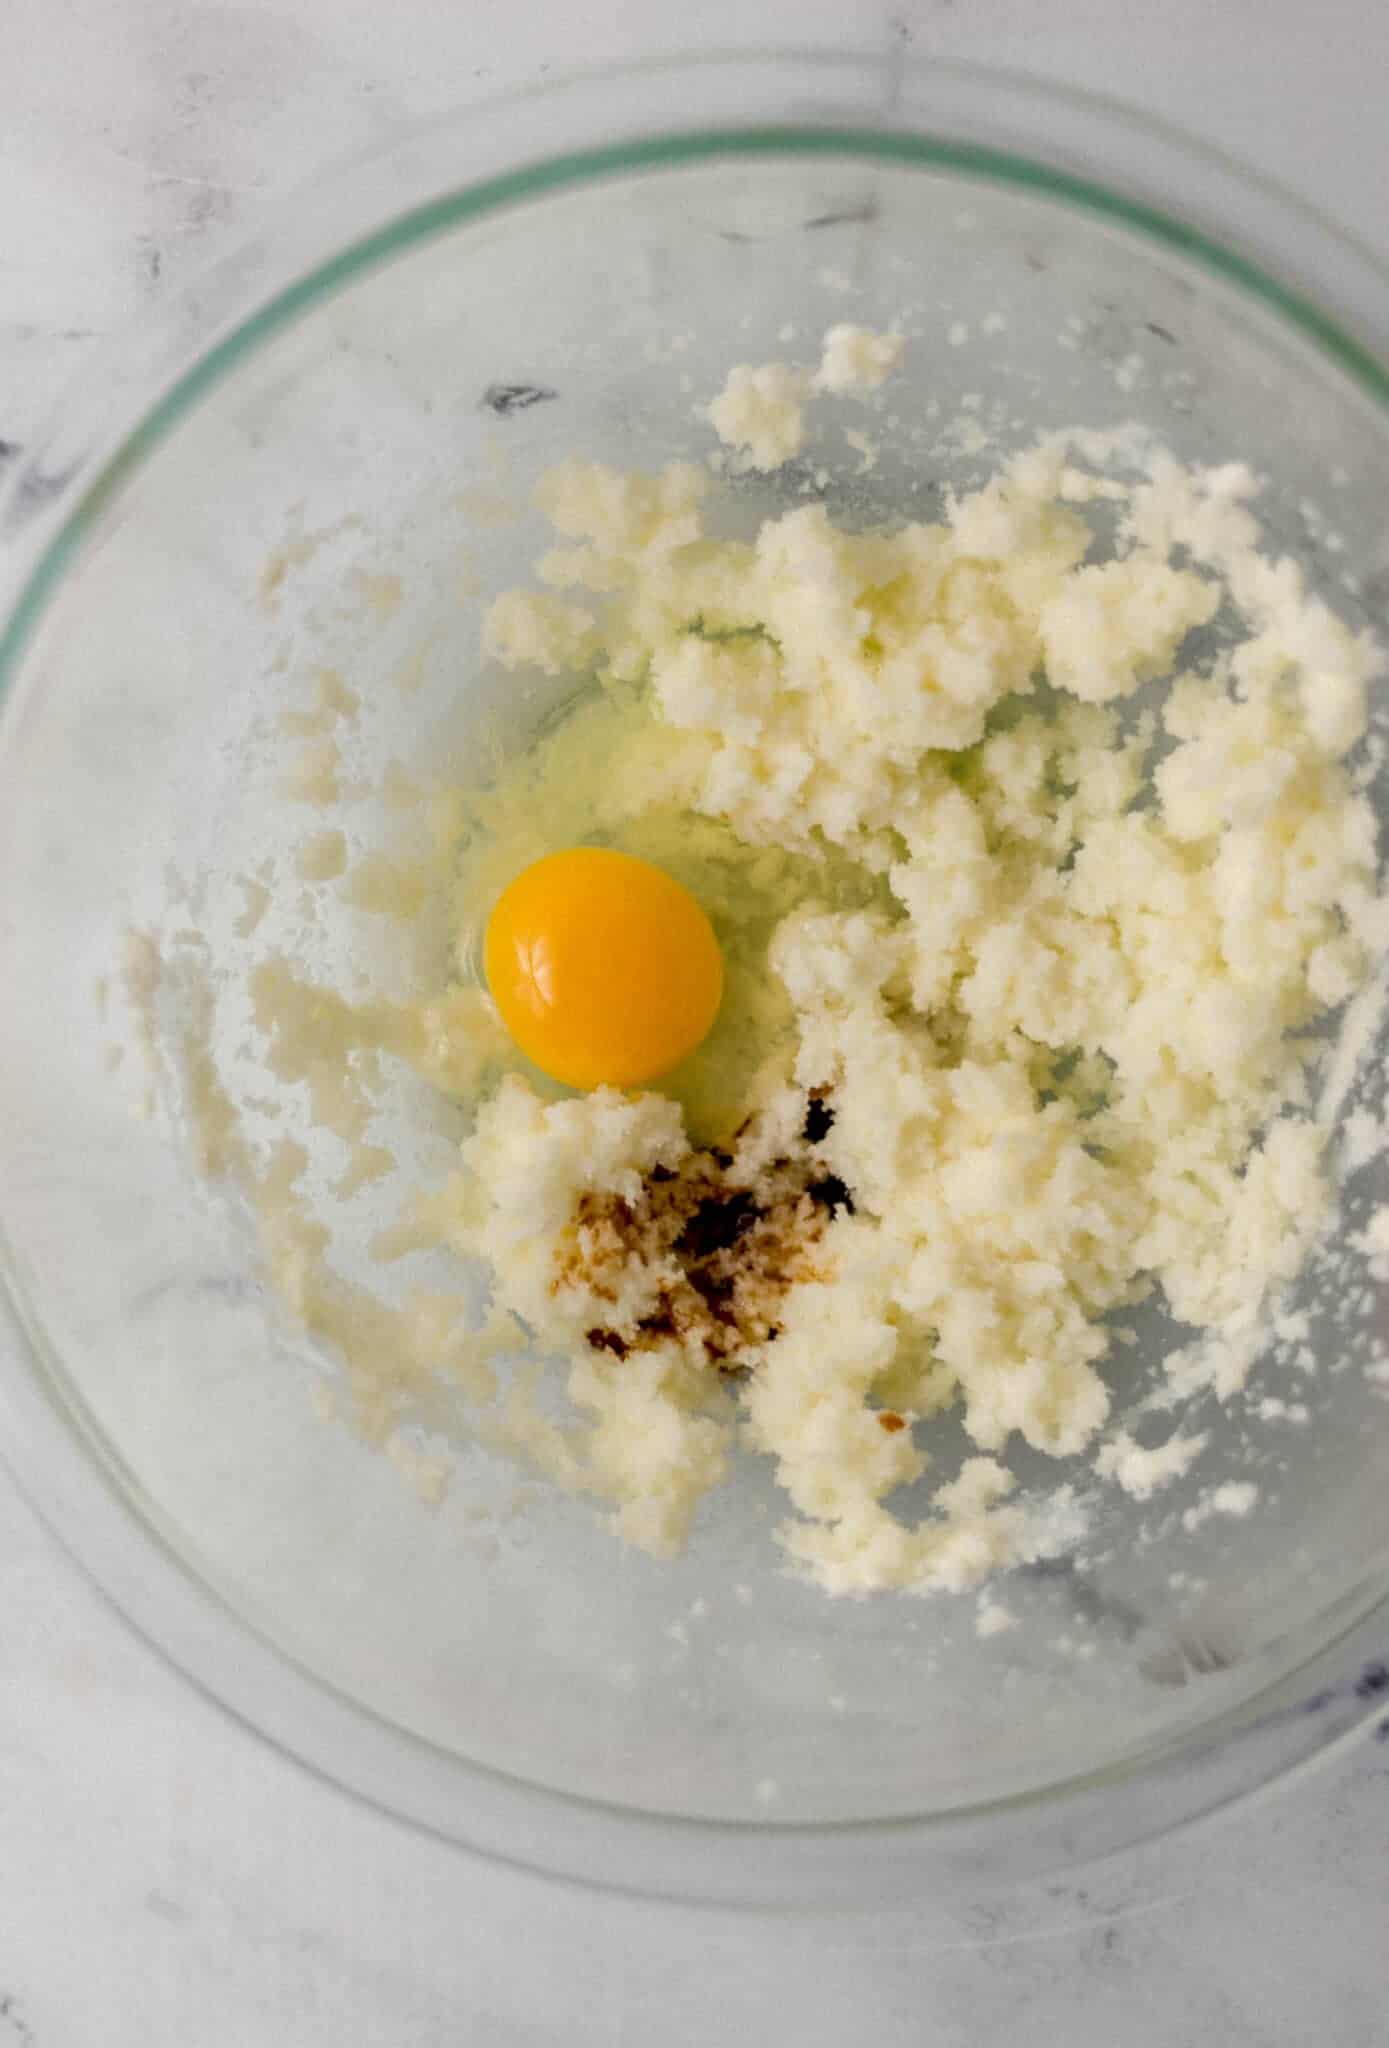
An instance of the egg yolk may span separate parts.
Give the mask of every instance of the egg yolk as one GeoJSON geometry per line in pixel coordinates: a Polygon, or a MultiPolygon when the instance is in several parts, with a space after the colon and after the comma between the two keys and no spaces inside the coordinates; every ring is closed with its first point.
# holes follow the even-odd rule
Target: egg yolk
{"type": "Polygon", "coordinates": [[[574,1088],[638,1086],[668,1073],[702,1042],[714,1022],[723,993],[723,961],[709,918],[688,891],[658,866],[611,848],[579,847],[547,855],[523,871],[502,891],[484,934],[484,967],[489,991],[514,1042],[541,1071],[574,1088]]]}

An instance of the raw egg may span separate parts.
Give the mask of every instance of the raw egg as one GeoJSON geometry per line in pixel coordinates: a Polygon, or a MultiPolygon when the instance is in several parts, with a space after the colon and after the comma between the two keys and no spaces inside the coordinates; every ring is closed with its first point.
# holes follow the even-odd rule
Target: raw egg
{"type": "Polygon", "coordinates": [[[638,1086],[668,1073],[702,1042],[716,1018],[724,988],[720,948],[707,915],[689,892],[661,868],[615,849],[587,846],[552,853],[525,869],[504,890],[492,911],[485,934],[484,966],[488,987],[507,1030],[524,1054],[547,1075],[577,1089],[638,1086]]]}

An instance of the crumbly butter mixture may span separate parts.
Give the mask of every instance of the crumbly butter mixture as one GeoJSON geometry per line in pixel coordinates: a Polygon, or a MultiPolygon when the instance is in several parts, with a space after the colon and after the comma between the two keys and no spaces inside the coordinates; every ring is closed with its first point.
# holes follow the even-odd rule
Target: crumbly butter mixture
{"type": "MultiPolygon", "coordinates": [[[[437,799],[440,863],[360,858],[320,818],[298,852],[297,877],[371,911],[416,918],[457,854],[457,981],[419,1003],[314,988],[276,951],[259,958],[246,990],[269,1070],[347,1150],[332,1196],[344,1203],[398,1170],[375,1117],[382,1074],[396,1060],[477,1111],[456,1175],[375,1241],[383,1261],[444,1241],[491,1271],[491,1311],[470,1334],[456,1293],[408,1294],[399,1308],[336,1271],[306,1146],[283,1136],[261,1159],[195,1015],[185,1063],[201,1165],[244,1185],[280,1297],[341,1359],[353,1419],[433,1496],[445,1475],[401,1424],[448,1427],[451,1396],[467,1401],[471,1434],[610,1504],[624,1538],[657,1556],[674,1553],[740,1444],[771,1459],[789,1504],[782,1545],[826,1591],[959,1589],[1080,1540],[1086,1515],[1072,1483],[1023,1499],[1006,1463],[1018,1439],[1144,1501],[1197,1464],[1208,1433],[1188,1428],[1147,1443],[1107,1421],[1126,1369],[1124,1312],[1155,1293],[1186,1328],[1160,1392],[1173,1408],[1201,1387],[1232,1396],[1256,1357],[1268,1298],[1294,1273],[1327,1212],[1322,1158],[1348,1034],[1325,1081],[1326,1030],[1386,943],[1372,814],[1350,771],[1379,657],[1264,548],[1246,468],[1184,469],[1138,434],[1065,434],[1020,455],[931,525],[848,533],[816,502],[794,504],[748,540],[723,538],[717,470],[773,469],[801,453],[812,399],[872,396],[900,359],[902,338],[844,325],[826,335],[818,367],[741,366],[707,411],[727,453],[640,476],[569,460],[536,493],[555,534],[532,589],[505,592],[488,611],[483,649],[506,667],[574,681],[571,709],[488,789],[437,799]],[[725,1001],[711,1038],[656,1091],[564,1094],[510,1048],[475,971],[481,921],[512,876],[543,853],[596,839],[658,862],[704,904],[724,950],[725,1001]],[[940,1449],[950,1411],[972,1441],[963,1465],[940,1449]],[[549,1359],[560,1359],[570,1414],[557,1420],[549,1359]]],[[[326,671],[316,707],[285,722],[303,749],[288,793],[313,809],[335,802],[342,776],[334,726],[356,700],[326,671]]],[[[1249,1513],[1255,1489],[1230,1481],[1183,1518],[1249,1513]]],[[[151,1012],[157,952],[130,963],[141,1017],[151,1012]]],[[[265,876],[245,882],[248,940],[269,901],[265,876]]],[[[1006,1609],[986,1607],[979,1632],[1008,1627],[1006,1609]]]]}
{"type": "Polygon", "coordinates": [[[724,388],[708,409],[708,417],[723,443],[735,450],[747,468],[772,471],[798,454],[806,441],[805,404],[816,393],[844,396],[871,392],[879,388],[899,364],[906,345],[902,336],[843,322],[830,328],[825,335],[819,369],[813,374],[783,363],[735,366],[729,373],[724,388]]]}
{"type": "MultiPolygon", "coordinates": [[[[1373,817],[1342,763],[1362,735],[1376,652],[1307,591],[1296,565],[1263,554],[1245,467],[1186,470],[1139,440],[1072,434],[1025,453],[935,524],[849,534],[813,503],[768,520],[751,542],[716,537],[705,471],[684,463],[641,477],[571,460],[539,490],[558,542],[539,564],[543,590],[500,597],[487,620],[487,648],[507,665],[597,671],[611,689],[636,689],[679,764],[681,802],[746,845],[862,872],[861,904],[808,894],[774,929],[767,963],[792,1013],[787,1048],[750,1079],[735,1131],[718,1153],[693,1142],[678,1103],[657,1092],[550,1100],[514,1073],[483,1102],[443,1209],[450,1241],[490,1262],[498,1302],[568,1364],[568,1392],[583,1421],[583,1481],[612,1501],[626,1537],[660,1554],[677,1546],[737,1437],[773,1459],[790,1504],[784,1546],[828,1590],[961,1588],[1057,1539],[1018,1503],[1002,1456],[1014,1436],[1059,1458],[1100,1446],[1100,1470],[1143,1498],[1200,1454],[1196,1437],[1145,1452],[1123,1435],[1104,1446],[1112,1316],[1160,1289],[1173,1314],[1226,1353],[1298,1264],[1326,1208],[1309,1031],[1360,987],[1379,934],[1373,817]],[[894,1495],[930,1473],[931,1418],[958,1404],[977,1453],[958,1477],[900,1511],[894,1495]]],[[[807,376],[735,372],[711,416],[722,435],[769,465],[797,451],[807,376]]],[[[823,388],[839,384],[846,342],[826,349],[823,388]]]]}

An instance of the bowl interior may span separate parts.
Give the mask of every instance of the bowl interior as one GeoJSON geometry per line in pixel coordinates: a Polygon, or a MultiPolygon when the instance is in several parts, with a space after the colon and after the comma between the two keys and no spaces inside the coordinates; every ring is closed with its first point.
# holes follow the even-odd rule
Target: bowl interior
{"type": "MultiPolygon", "coordinates": [[[[473,1441],[461,1410],[434,1417],[459,1457],[447,1498],[431,1506],[389,1460],[322,1418],[313,1391],[333,1367],[282,1313],[235,1192],[203,1184],[220,1102],[205,1092],[207,1048],[245,1120],[330,1151],[300,1097],[268,1086],[245,991],[254,958],[291,951],[306,978],[355,994],[396,994],[443,977],[449,935],[443,902],[409,929],[301,876],[305,842],[340,828],[355,852],[409,853],[425,830],[430,792],[478,784],[557,711],[557,687],[491,672],[477,652],[487,596],[526,577],[545,538],[527,496],[541,470],[570,453],[633,469],[713,448],[698,412],[734,361],[813,360],[821,331],[839,319],[905,328],[912,345],[874,423],[882,458],[866,475],[836,409],[792,475],[736,487],[748,518],[810,487],[851,521],[926,515],[1047,429],[1141,421],[1187,461],[1246,460],[1268,480],[1260,506],[1271,537],[1350,620],[1383,625],[1389,583],[1383,517],[1389,438],[1385,401],[1275,303],[1146,224],[1037,176],[933,149],[807,137],[754,148],[699,139],[594,172],[570,163],[499,204],[470,199],[246,334],[219,377],[186,402],[86,520],[12,675],[0,763],[7,999],[0,1014],[4,1228],[38,1363],[112,1482],[206,1588],[323,1684],[445,1755],[617,1806],[706,1818],[858,1821],[944,1811],[1036,1789],[1118,1763],[1222,1715],[1308,1655],[1377,1584],[1389,1540],[1389,1434],[1377,1362],[1387,1287],[1350,1241],[1389,1188],[1381,1161],[1347,1174],[1335,1230],[1295,1290],[1308,1328],[1270,1339],[1245,1399],[1198,1398],[1180,1420],[1215,1437],[1201,1467],[1146,1507],[1108,1490],[1074,1559],[1018,1575],[1001,1590],[1018,1625],[981,1639],[972,1601],[829,1601],[782,1571],[773,1486],[750,1464],[708,1505],[687,1555],[667,1565],[621,1550],[591,1503],[564,1497],[473,1441]],[[345,677],[359,700],[325,806],[289,793],[284,711],[311,718],[325,669],[345,677]],[[1261,1488],[1255,1516],[1181,1525],[1216,1464],[1261,1488]],[[1258,1418],[1269,1396],[1306,1411],[1305,1423],[1258,1418]]],[[[381,1114],[400,1168],[334,1218],[340,1270],[377,1290],[478,1288],[436,1253],[381,1272],[369,1248],[409,1180],[439,1180],[466,1121],[402,1070],[387,1073],[381,1114]]],[[[1116,1418],[1133,1413],[1171,1331],[1154,1324],[1151,1347],[1114,1367],[1116,1418]]],[[[1379,1110],[1377,1037],[1346,1101],[1379,1110]]],[[[1024,1483],[1088,1479],[1027,1461],[1024,1483]]],[[[1364,774],[1389,802],[1382,740],[1364,774]]]]}

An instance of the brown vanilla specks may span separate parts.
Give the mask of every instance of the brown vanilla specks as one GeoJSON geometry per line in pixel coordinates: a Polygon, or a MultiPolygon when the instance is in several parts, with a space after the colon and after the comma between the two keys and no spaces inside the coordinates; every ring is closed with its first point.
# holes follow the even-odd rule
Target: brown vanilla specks
{"type": "Polygon", "coordinates": [[[620,1359],[675,1339],[725,1374],[746,1371],[750,1353],[777,1338],[781,1304],[788,1289],[799,1282],[832,1277],[822,1243],[827,1221],[840,1210],[852,1213],[852,1198],[844,1183],[828,1171],[814,1149],[832,1123],[832,1112],[818,1096],[809,1102],[800,1143],[750,1176],[738,1173],[733,1152],[715,1146],[691,1152],[675,1170],[658,1163],[645,1175],[637,1201],[609,1191],[584,1193],[559,1261],[553,1290],[580,1285],[593,1299],[614,1305],[613,1318],[593,1324],[585,1333],[590,1346],[620,1359]],[[656,1278],[655,1305],[639,1316],[621,1315],[617,1305],[632,1296],[631,1282],[637,1270],[656,1278]]]}

